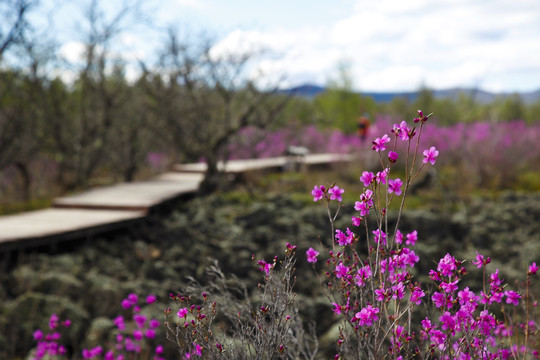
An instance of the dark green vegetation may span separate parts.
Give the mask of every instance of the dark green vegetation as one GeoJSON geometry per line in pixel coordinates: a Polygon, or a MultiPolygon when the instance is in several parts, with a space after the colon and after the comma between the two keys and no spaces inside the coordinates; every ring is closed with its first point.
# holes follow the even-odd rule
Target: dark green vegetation
{"type": "MultiPolygon", "coordinates": [[[[249,183],[228,192],[191,200],[181,204],[169,215],[151,217],[146,223],[122,232],[79,243],[62,244],[56,251],[47,250],[13,254],[15,262],[10,268],[5,261],[0,280],[0,358],[24,358],[32,346],[31,333],[38,327],[45,328],[50,314],[54,312],[73,319],[73,327],[66,339],[75,353],[80,354],[81,348],[101,344],[111,337],[112,319],[122,312],[120,302],[130,291],[144,296],[150,292],[158,296],[158,302],[148,312],[162,320],[162,311],[169,305],[167,298],[170,292],[182,291],[186,284],[186,276],[192,276],[204,283],[206,279],[205,270],[211,258],[218,259],[224,273],[237,275],[252,290],[263,276],[251,258],[271,260],[275,255],[282,256],[287,242],[298,245],[297,288],[303,316],[308,320],[316,319],[318,332],[322,335],[330,329],[334,319],[325,298],[320,296],[317,280],[304,257],[305,250],[311,246],[320,249],[320,241],[328,245],[331,234],[325,209],[308,196],[312,181],[323,181],[340,175],[322,172],[305,175],[294,173],[252,178],[249,183]]],[[[523,280],[527,265],[533,261],[540,262],[540,194],[505,193],[491,199],[466,199],[458,209],[444,204],[433,189],[426,189],[421,194],[410,197],[411,204],[421,202],[415,196],[433,197],[431,202],[422,201],[424,206],[405,212],[401,229],[405,232],[418,229],[419,240],[415,250],[422,260],[416,267],[419,279],[428,282],[426,275],[440,257],[451,251],[459,259],[474,260],[475,250],[493,258],[493,271],[498,267],[502,276],[515,288],[514,280],[523,280]]],[[[342,228],[350,225],[353,199],[347,198],[337,225],[342,228]]],[[[345,188],[348,193],[359,193],[362,184],[352,182],[345,188]]],[[[472,287],[479,284],[473,267],[469,266],[472,287]]],[[[169,343],[168,354],[174,354],[175,348],[169,343]]],[[[535,293],[540,291],[537,283],[535,293]]]]}

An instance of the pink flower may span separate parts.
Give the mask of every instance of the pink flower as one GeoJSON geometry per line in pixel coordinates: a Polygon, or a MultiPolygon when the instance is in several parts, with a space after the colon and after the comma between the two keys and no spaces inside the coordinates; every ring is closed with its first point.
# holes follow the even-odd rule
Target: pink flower
{"type": "Polygon", "coordinates": [[[513,291],[505,291],[504,293],[506,297],[506,303],[515,305],[515,306],[519,305],[519,299],[522,297],[517,292],[513,291]]]}
{"type": "Polygon", "coordinates": [[[155,302],[157,299],[157,297],[155,295],[149,294],[146,299],[147,304],[151,304],[155,302]]]}
{"type": "Polygon", "coordinates": [[[395,135],[395,136],[400,138],[401,140],[405,141],[409,139],[409,134],[410,130],[407,126],[405,121],[403,121],[398,125],[399,124],[394,124],[392,130],[391,130],[395,135]]]}
{"type": "Polygon", "coordinates": [[[138,296],[135,294],[134,293],[130,293],[127,298],[127,300],[131,303],[129,304],[136,305],[138,301],[138,296]]]}
{"type": "Polygon", "coordinates": [[[195,348],[194,353],[199,356],[202,356],[202,349],[200,345],[195,343],[194,344],[195,348]]]}
{"type": "Polygon", "coordinates": [[[406,245],[412,245],[414,246],[418,238],[417,235],[417,230],[415,230],[412,232],[407,234],[406,239],[406,245]]]}
{"type": "Polygon", "coordinates": [[[117,316],[113,321],[113,322],[121,332],[122,331],[125,329],[125,325],[124,318],[121,316],[117,316]]]}
{"type": "Polygon", "coordinates": [[[341,230],[337,229],[335,237],[339,245],[340,246],[344,246],[348,245],[352,243],[354,239],[354,234],[348,227],[347,229],[347,234],[343,233],[341,230]]]}
{"type": "Polygon", "coordinates": [[[343,278],[348,278],[349,267],[344,266],[342,263],[340,263],[336,266],[335,270],[336,276],[338,279],[343,278]]]}
{"type": "Polygon", "coordinates": [[[375,307],[375,308],[370,305],[368,305],[364,308],[360,310],[362,311],[356,313],[352,320],[351,321],[353,322],[358,321],[359,325],[362,326],[371,326],[374,322],[378,320],[378,314],[380,310],[379,309],[375,307]]]}
{"type": "Polygon", "coordinates": [[[457,269],[457,262],[455,258],[449,254],[448,253],[441,259],[440,259],[437,270],[444,276],[448,276],[452,274],[452,271],[457,269]]]}
{"type": "Polygon", "coordinates": [[[56,314],[52,314],[50,317],[49,322],[49,329],[52,330],[58,327],[59,318],[56,314]]]}
{"type": "Polygon", "coordinates": [[[401,187],[403,183],[402,182],[399,178],[395,179],[396,180],[390,179],[388,182],[388,193],[390,193],[394,192],[398,196],[402,194],[401,187]]]}
{"type": "Polygon", "coordinates": [[[388,156],[390,162],[392,163],[396,163],[399,156],[398,153],[397,153],[393,151],[389,151],[388,156]]]}
{"type": "Polygon", "coordinates": [[[177,315],[179,318],[183,318],[187,316],[188,312],[188,309],[186,308],[180,308],[177,313],[177,315]]]}
{"type": "Polygon", "coordinates": [[[42,339],[43,337],[43,332],[39,329],[37,330],[33,333],[33,339],[37,341],[42,339]]]}
{"type": "Polygon", "coordinates": [[[314,198],[313,201],[315,202],[323,199],[325,190],[325,187],[323,186],[314,186],[314,187],[311,193],[314,198]]]}
{"type": "Polygon", "coordinates": [[[410,298],[410,302],[416,304],[416,305],[420,305],[421,303],[421,298],[425,296],[425,292],[420,288],[415,286],[411,293],[410,298]]]}
{"type": "Polygon", "coordinates": [[[265,272],[268,276],[270,272],[270,271],[273,267],[273,264],[270,264],[268,263],[264,260],[259,260],[258,262],[259,266],[259,270],[265,272]]]}
{"type": "Polygon", "coordinates": [[[425,123],[427,121],[428,117],[429,116],[424,116],[422,110],[418,110],[417,112],[418,116],[417,118],[414,118],[413,122],[416,123],[420,122],[425,123]]]}
{"type": "Polygon", "coordinates": [[[477,266],[477,268],[481,268],[481,267],[486,265],[490,263],[491,261],[492,260],[488,257],[486,258],[482,255],[477,252],[479,251],[476,251],[476,260],[471,263],[477,266]]]}
{"type": "Polygon", "coordinates": [[[330,200],[336,200],[339,202],[343,201],[342,200],[342,196],[340,196],[344,193],[344,189],[339,188],[338,186],[334,186],[328,190],[328,193],[330,193],[330,200]]]}
{"type": "Polygon", "coordinates": [[[151,329],[147,329],[145,332],[145,337],[149,339],[154,339],[156,334],[155,331],[156,330],[151,329]]]}
{"type": "Polygon", "coordinates": [[[132,305],[129,301],[128,299],[124,299],[123,301],[122,299],[121,306],[125,309],[129,309],[132,305]]]}
{"type": "Polygon", "coordinates": [[[378,172],[376,175],[376,181],[377,183],[386,184],[389,171],[389,168],[387,168],[382,171],[383,172],[378,172]]]}
{"type": "Polygon", "coordinates": [[[368,264],[366,266],[359,268],[355,277],[355,281],[356,285],[360,286],[364,286],[365,284],[365,280],[369,279],[372,275],[372,273],[371,269],[368,264]]]}
{"type": "Polygon", "coordinates": [[[160,325],[160,324],[159,320],[155,319],[151,319],[149,323],[150,328],[154,329],[155,328],[159,327],[160,325]]]}
{"type": "Polygon", "coordinates": [[[306,252],[307,260],[308,262],[313,263],[317,262],[317,257],[319,254],[319,252],[310,247],[306,252]]]}
{"type": "Polygon", "coordinates": [[[360,216],[365,216],[369,214],[370,205],[366,202],[358,201],[356,201],[354,206],[355,210],[359,211],[360,212],[360,216]]]}
{"type": "Polygon", "coordinates": [[[535,275],[537,272],[539,268],[538,267],[536,263],[534,262],[529,266],[528,271],[528,273],[532,275],[535,275]]]}
{"type": "Polygon", "coordinates": [[[364,171],[362,174],[361,178],[360,176],[360,180],[366,188],[368,186],[375,180],[375,175],[371,172],[364,171]]]}
{"type": "Polygon", "coordinates": [[[375,139],[372,143],[373,143],[372,150],[378,152],[386,150],[386,143],[390,142],[390,139],[388,135],[386,134],[385,133],[382,137],[378,138],[375,139]]]}
{"type": "Polygon", "coordinates": [[[385,233],[379,229],[377,229],[371,232],[375,235],[374,241],[377,243],[381,242],[384,245],[386,245],[386,240],[387,238],[386,233],[385,233]]]}
{"type": "Polygon", "coordinates": [[[352,216],[352,224],[355,226],[360,226],[362,221],[362,218],[358,217],[352,216]]]}
{"type": "Polygon", "coordinates": [[[133,333],[133,338],[138,341],[142,340],[143,336],[143,334],[141,330],[134,330],[133,333]]]}
{"type": "Polygon", "coordinates": [[[402,232],[401,234],[400,230],[397,230],[396,233],[395,237],[395,241],[397,244],[401,244],[403,241],[403,237],[404,239],[402,232]]]}
{"type": "Polygon", "coordinates": [[[424,157],[423,162],[425,164],[429,162],[432,165],[434,165],[436,161],[437,156],[439,155],[439,151],[433,146],[428,150],[424,150],[423,153],[424,157]]]}

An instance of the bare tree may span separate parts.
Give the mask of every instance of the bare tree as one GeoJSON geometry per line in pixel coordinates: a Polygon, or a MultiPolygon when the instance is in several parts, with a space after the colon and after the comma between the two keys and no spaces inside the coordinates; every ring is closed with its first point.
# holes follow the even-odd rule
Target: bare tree
{"type": "Polygon", "coordinates": [[[205,158],[207,169],[200,191],[210,192],[220,187],[222,178],[218,166],[218,162],[228,141],[242,128],[248,126],[266,127],[286,104],[286,97],[277,95],[277,87],[264,91],[259,90],[246,74],[258,53],[253,51],[240,53],[216,54],[213,41],[201,41],[198,36],[198,42],[193,44],[180,40],[177,34],[172,30],[168,32],[167,46],[161,58],[159,71],[154,74],[153,93],[158,114],[163,123],[164,136],[168,136],[189,161],[205,158]]]}
{"type": "Polygon", "coordinates": [[[117,110],[123,104],[122,96],[118,89],[122,84],[110,79],[111,71],[114,64],[109,53],[111,45],[121,32],[135,22],[134,18],[137,13],[138,2],[127,3],[111,17],[107,17],[101,8],[99,0],[92,0],[85,12],[86,23],[84,45],[84,60],[71,94],[72,103],[67,107],[63,102],[56,99],[52,102],[58,117],[50,123],[51,130],[60,161],[59,181],[67,189],[84,186],[100,166],[104,165],[107,153],[111,148],[111,131],[114,121],[123,121],[122,116],[117,110]]]}
{"type": "Polygon", "coordinates": [[[10,46],[21,42],[24,37],[24,31],[28,28],[27,15],[29,11],[37,2],[36,0],[3,0],[0,4],[0,62],[2,59],[4,54],[10,46]]]}

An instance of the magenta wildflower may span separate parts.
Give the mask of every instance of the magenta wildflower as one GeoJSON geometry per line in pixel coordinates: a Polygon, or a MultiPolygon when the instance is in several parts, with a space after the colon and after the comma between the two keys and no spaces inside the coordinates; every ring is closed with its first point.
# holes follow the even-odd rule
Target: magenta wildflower
{"type": "Polygon", "coordinates": [[[258,261],[259,269],[260,271],[264,272],[268,275],[270,274],[270,270],[274,267],[273,264],[270,264],[268,263],[264,260],[260,260],[258,261]]]}
{"type": "Polygon", "coordinates": [[[314,198],[313,201],[315,202],[323,199],[325,190],[325,187],[323,186],[314,186],[314,187],[311,193],[314,198]]]}
{"type": "Polygon", "coordinates": [[[306,252],[307,260],[308,262],[313,263],[317,262],[317,257],[319,254],[319,252],[310,247],[306,252]]]}
{"type": "Polygon", "coordinates": [[[365,285],[365,280],[369,279],[372,275],[372,273],[371,269],[369,265],[366,265],[366,266],[359,268],[355,277],[355,281],[356,285],[361,287],[365,285]]]}
{"type": "Polygon", "coordinates": [[[515,306],[519,305],[519,299],[522,297],[517,292],[513,291],[505,291],[504,293],[506,297],[506,303],[515,305],[515,306]]]}
{"type": "Polygon", "coordinates": [[[456,323],[454,317],[447,311],[446,310],[439,318],[440,323],[441,321],[441,328],[442,330],[446,330],[453,331],[455,327],[456,323]]]}
{"type": "Polygon", "coordinates": [[[59,318],[56,314],[52,314],[50,317],[49,322],[49,329],[52,330],[58,327],[59,318]]]}
{"type": "Polygon", "coordinates": [[[426,150],[423,151],[424,159],[423,158],[423,163],[425,164],[429,162],[432,165],[434,165],[436,161],[437,156],[439,155],[439,152],[433,145],[430,149],[426,150]]]}
{"type": "Polygon", "coordinates": [[[370,207],[369,203],[360,201],[356,201],[354,206],[355,210],[356,210],[360,212],[360,216],[365,216],[369,214],[369,211],[370,207]]]}
{"type": "Polygon", "coordinates": [[[389,151],[388,156],[390,162],[392,163],[396,163],[399,156],[397,152],[391,151],[389,151]]]}
{"type": "Polygon", "coordinates": [[[117,328],[121,331],[125,330],[125,325],[124,318],[121,316],[117,316],[113,321],[113,322],[117,327],[117,328]]]}
{"type": "Polygon", "coordinates": [[[386,233],[385,233],[379,229],[377,229],[371,232],[375,235],[374,240],[377,243],[381,242],[381,244],[386,245],[386,241],[387,237],[386,233]]]}
{"type": "Polygon", "coordinates": [[[471,263],[477,266],[477,268],[481,268],[481,267],[486,265],[490,263],[491,261],[491,260],[488,256],[487,258],[480,254],[476,250],[476,260],[471,263]]]}
{"type": "Polygon", "coordinates": [[[446,281],[441,282],[440,287],[447,293],[451,293],[457,290],[458,288],[457,284],[459,281],[460,280],[456,280],[452,282],[444,282],[446,281]]]}
{"type": "Polygon", "coordinates": [[[358,321],[360,327],[361,326],[370,326],[379,319],[378,317],[379,309],[375,307],[375,308],[370,305],[365,306],[360,312],[357,312],[351,321],[353,322],[358,321]]]}
{"type": "Polygon", "coordinates": [[[134,330],[133,333],[133,338],[138,341],[142,340],[143,336],[143,332],[140,330],[134,330]]]}
{"type": "Polygon", "coordinates": [[[339,246],[344,246],[348,245],[352,243],[354,239],[354,233],[348,228],[347,227],[347,232],[346,234],[341,231],[342,230],[337,229],[335,237],[339,246]]]}
{"type": "Polygon", "coordinates": [[[362,218],[358,217],[352,216],[352,224],[355,226],[360,226],[362,221],[362,218]]]}
{"type": "Polygon", "coordinates": [[[344,189],[337,187],[339,186],[334,186],[328,190],[328,192],[330,195],[330,200],[336,200],[339,202],[343,201],[342,200],[342,196],[341,195],[345,192],[344,189]]]}
{"type": "Polygon", "coordinates": [[[388,182],[388,193],[390,193],[394,192],[398,196],[402,194],[402,192],[401,187],[403,183],[402,182],[399,178],[394,179],[396,180],[390,179],[388,182]]]}
{"type": "Polygon", "coordinates": [[[202,349],[200,345],[194,343],[195,348],[194,353],[195,354],[198,356],[202,356],[202,349]]]}
{"type": "Polygon", "coordinates": [[[136,305],[138,301],[138,297],[137,294],[133,293],[130,293],[127,298],[127,299],[132,305],[136,305]]]}
{"type": "Polygon", "coordinates": [[[371,172],[365,171],[362,174],[361,178],[360,176],[360,180],[366,188],[368,186],[375,180],[375,175],[371,172]]]}
{"type": "Polygon", "coordinates": [[[33,333],[33,339],[37,341],[42,339],[43,337],[43,332],[39,329],[37,330],[33,333]]]}
{"type": "Polygon", "coordinates": [[[151,304],[155,302],[157,299],[157,297],[155,295],[149,294],[146,299],[147,304],[151,304]]]}
{"type": "Polygon", "coordinates": [[[416,305],[420,305],[421,303],[421,297],[422,299],[425,295],[425,292],[419,287],[415,286],[411,292],[410,298],[410,302],[416,304],[416,305]]]}
{"type": "Polygon", "coordinates": [[[405,141],[409,139],[409,134],[410,130],[407,126],[406,122],[402,121],[398,126],[398,124],[394,124],[392,130],[391,130],[395,135],[395,136],[400,138],[401,140],[405,141]]]}
{"type": "Polygon", "coordinates": [[[128,299],[123,299],[121,303],[121,306],[125,309],[129,309],[132,305],[129,301],[128,299]]]}
{"type": "Polygon", "coordinates": [[[536,263],[534,262],[529,266],[528,271],[528,273],[532,275],[535,275],[537,273],[539,268],[538,267],[536,263]]]}
{"type": "Polygon", "coordinates": [[[342,263],[340,263],[336,266],[335,270],[336,276],[338,279],[343,278],[348,278],[349,267],[344,266],[342,263]]]}
{"type": "Polygon", "coordinates": [[[398,244],[401,244],[403,241],[404,236],[403,235],[400,231],[399,228],[396,232],[395,238],[395,242],[398,244]]]}
{"type": "Polygon", "coordinates": [[[407,234],[406,239],[406,245],[410,245],[414,246],[415,245],[418,238],[417,231],[418,230],[414,230],[413,232],[407,234]]]}
{"type": "Polygon", "coordinates": [[[177,315],[179,318],[183,318],[187,316],[188,312],[189,312],[187,308],[180,308],[177,313],[177,315]]]}
{"type": "Polygon", "coordinates": [[[457,262],[455,258],[449,254],[448,253],[441,259],[440,259],[437,270],[444,276],[448,276],[452,274],[453,271],[457,269],[457,262]]]}
{"type": "Polygon", "coordinates": [[[429,116],[424,116],[422,110],[417,110],[418,117],[416,118],[414,118],[413,122],[416,123],[420,122],[425,123],[427,121],[428,117],[429,116]]]}
{"type": "Polygon", "coordinates": [[[383,135],[383,136],[379,138],[379,137],[375,139],[372,143],[373,143],[372,150],[378,152],[386,150],[386,145],[384,145],[391,141],[390,140],[389,136],[386,134],[383,135]]]}
{"type": "Polygon", "coordinates": [[[376,175],[376,179],[375,179],[377,183],[386,184],[389,171],[389,168],[385,168],[382,172],[378,172],[376,175]]]}

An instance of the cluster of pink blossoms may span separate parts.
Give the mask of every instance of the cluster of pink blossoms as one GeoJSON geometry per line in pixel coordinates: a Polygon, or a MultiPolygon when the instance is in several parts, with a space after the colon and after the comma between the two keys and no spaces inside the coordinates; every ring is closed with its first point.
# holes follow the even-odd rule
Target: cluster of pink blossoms
{"type": "MultiPolygon", "coordinates": [[[[156,319],[150,319],[145,315],[141,314],[141,307],[139,304],[139,298],[137,294],[131,293],[120,304],[125,310],[129,310],[133,313],[132,320],[135,325],[134,329],[127,333],[126,319],[121,315],[117,316],[113,321],[118,331],[116,335],[116,343],[113,349],[106,351],[104,355],[104,360],[123,360],[129,358],[132,354],[137,355],[141,353],[144,347],[143,343],[145,340],[153,340],[156,336],[156,329],[160,326],[160,322],[156,319]]],[[[83,349],[83,359],[92,359],[100,356],[104,351],[100,345],[92,349],[83,349]]],[[[162,356],[163,352],[163,345],[157,345],[154,350],[153,360],[164,360],[162,356]]],[[[148,306],[157,300],[156,296],[151,294],[146,297],[145,302],[148,306]]]]}
{"type": "Polygon", "coordinates": [[[62,356],[66,354],[66,350],[65,346],[60,344],[61,334],[58,330],[62,328],[69,328],[72,322],[68,319],[61,321],[57,314],[52,314],[49,320],[49,331],[46,335],[40,328],[33,333],[33,337],[37,344],[32,360],[39,360],[51,357],[62,356]]]}
{"type": "MultiPolygon", "coordinates": [[[[126,332],[127,327],[123,316],[116,317],[113,321],[118,330],[116,337],[116,344],[114,349],[105,352],[102,346],[96,346],[90,349],[83,349],[81,354],[83,359],[94,359],[103,356],[103,360],[124,360],[132,357],[133,353],[137,356],[142,352],[144,339],[153,340],[156,336],[156,329],[160,326],[160,322],[156,319],[148,319],[146,315],[141,314],[141,308],[138,303],[139,300],[136,294],[131,293],[120,303],[125,310],[131,310],[133,313],[132,319],[135,324],[135,329],[130,333],[126,332]]],[[[69,319],[62,321],[56,314],[52,314],[49,321],[49,328],[52,332],[44,336],[43,332],[39,329],[34,332],[34,338],[37,342],[37,349],[32,360],[40,360],[49,356],[57,357],[67,355],[66,348],[58,343],[62,335],[56,330],[61,327],[69,327],[71,323],[69,319]]],[[[159,345],[154,349],[153,360],[165,360],[162,356],[163,352],[163,346],[159,345]]],[[[152,304],[158,299],[153,295],[148,295],[146,299],[146,304],[152,304]]]]}
{"type": "MultiPolygon", "coordinates": [[[[326,273],[334,313],[345,316],[359,337],[360,342],[369,342],[373,326],[391,326],[378,334],[383,334],[390,343],[389,351],[401,360],[406,345],[413,342],[414,337],[427,345],[425,350],[433,355],[435,350],[453,355],[447,359],[506,359],[528,351],[537,357],[537,351],[515,345],[502,346],[512,332],[511,328],[489,311],[489,306],[496,304],[519,305],[522,297],[518,292],[505,288],[497,270],[489,275],[489,288],[476,294],[467,287],[460,289],[460,282],[466,272],[462,263],[448,253],[438,263],[436,270],[431,270],[429,276],[436,286],[430,297],[431,302],[440,313],[437,320],[426,318],[421,321],[420,339],[413,333],[408,333],[400,322],[400,318],[407,318],[407,312],[420,305],[426,296],[421,284],[412,281],[413,277],[410,271],[420,259],[411,247],[418,241],[418,232],[414,230],[404,235],[396,226],[394,234],[385,232],[384,219],[389,202],[381,206],[379,198],[383,184],[389,194],[401,195],[408,189],[403,187],[410,179],[405,182],[398,178],[390,178],[391,167],[400,159],[395,151],[397,141],[411,141],[416,135],[416,128],[410,129],[404,121],[392,127],[394,137],[393,148],[388,153],[387,165],[384,165],[381,154],[391,146],[392,138],[386,134],[373,140],[372,150],[379,154],[384,169],[375,173],[364,170],[359,181],[366,187],[353,207],[359,213],[351,218],[354,226],[366,225],[368,257],[362,261],[354,246],[362,238],[349,228],[335,230],[335,240],[326,263],[331,270],[326,273]],[[369,233],[365,218],[373,212],[377,215],[378,227],[369,233]]],[[[435,165],[439,152],[434,146],[424,150],[421,164],[408,163],[412,168],[406,170],[406,174],[414,179],[413,170],[416,166],[416,175],[426,164],[435,165]]],[[[315,201],[326,199],[327,209],[329,200],[339,200],[334,192],[344,193],[343,189],[333,185],[331,191],[323,186],[315,186],[312,192],[315,201]]],[[[476,259],[471,263],[478,268],[484,268],[492,260],[477,253],[476,259]]],[[[319,252],[310,247],[306,254],[309,263],[316,263],[319,252]]],[[[413,121],[420,124],[419,134],[429,117],[418,111],[418,117],[413,121]]],[[[533,321],[521,327],[530,333],[537,327],[533,321]]],[[[528,268],[528,276],[536,274],[539,267],[534,263],[528,268]]],[[[346,335],[342,333],[338,345],[344,344],[346,335]]]]}
{"type": "Polygon", "coordinates": [[[339,202],[343,201],[342,200],[342,195],[345,191],[343,189],[338,187],[339,186],[334,186],[327,189],[325,186],[315,186],[311,193],[314,198],[315,202],[323,199],[330,200],[335,200],[339,202]]]}

